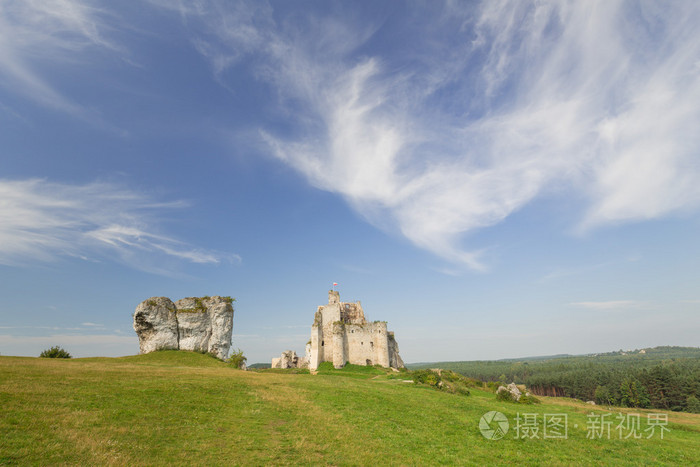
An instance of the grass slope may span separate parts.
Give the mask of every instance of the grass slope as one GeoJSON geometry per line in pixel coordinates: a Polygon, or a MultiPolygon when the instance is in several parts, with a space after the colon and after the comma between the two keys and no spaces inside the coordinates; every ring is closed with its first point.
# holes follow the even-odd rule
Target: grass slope
{"type": "Polygon", "coordinates": [[[493,393],[473,389],[469,397],[453,395],[393,379],[380,371],[330,372],[316,375],[266,371],[256,372],[235,371],[209,356],[184,352],[169,351],[133,357],[61,360],[0,356],[0,464],[116,464],[120,465],[219,464],[251,465],[272,464],[406,464],[410,465],[512,463],[667,465],[690,465],[700,460],[700,415],[669,413],[668,433],[648,439],[586,439],[586,413],[608,413],[607,409],[574,402],[543,398],[543,404],[528,406],[497,402],[493,393]],[[502,411],[512,422],[517,413],[562,413],[568,415],[569,439],[513,439],[512,429],[504,439],[492,442],[481,435],[478,426],[480,417],[490,410],[502,411]]]}

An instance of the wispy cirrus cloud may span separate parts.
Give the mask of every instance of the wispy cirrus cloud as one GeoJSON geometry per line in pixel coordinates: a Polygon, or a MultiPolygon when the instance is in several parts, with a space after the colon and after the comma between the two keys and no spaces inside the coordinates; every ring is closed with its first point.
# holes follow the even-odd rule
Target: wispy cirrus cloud
{"type": "Polygon", "coordinates": [[[192,32],[195,47],[209,60],[217,78],[225,82],[225,70],[243,67],[273,87],[279,99],[274,111],[285,118],[283,128],[262,126],[259,134],[277,158],[302,173],[313,186],[339,194],[373,225],[400,233],[418,246],[452,262],[480,270],[486,267],[482,252],[463,247],[465,234],[497,224],[543,196],[573,201],[580,233],[609,224],[653,219],[700,206],[700,168],[695,162],[700,145],[700,31],[700,5],[683,1],[670,8],[654,2],[591,1],[587,2],[523,2],[487,1],[477,5],[454,3],[406,8],[402,20],[360,18],[339,6],[323,17],[276,14],[268,5],[239,3],[234,12],[220,2],[203,2],[178,10],[192,32]]]}
{"type": "Polygon", "coordinates": [[[650,303],[645,301],[631,300],[613,300],[611,301],[595,301],[573,302],[568,304],[571,306],[598,311],[622,311],[632,309],[640,309],[649,308],[650,303]]]}
{"type": "Polygon", "coordinates": [[[109,29],[104,20],[111,15],[107,10],[96,7],[94,3],[81,0],[9,0],[0,3],[0,84],[11,88],[13,92],[20,92],[27,98],[43,106],[57,110],[94,123],[101,121],[98,114],[67,95],[50,79],[50,66],[83,65],[89,62],[89,51],[106,51],[124,56],[126,50],[105,36],[104,31],[109,29]]]}
{"type": "Polygon", "coordinates": [[[164,274],[169,272],[158,265],[161,261],[183,261],[208,265],[241,259],[236,255],[196,248],[171,236],[158,233],[157,218],[165,210],[186,207],[184,202],[158,203],[141,194],[112,184],[96,182],[84,185],[73,185],[49,182],[41,179],[24,180],[0,180],[0,264],[15,265],[31,261],[49,261],[64,257],[78,257],[88,260],[117,259],[132,267],[164,274]]]}

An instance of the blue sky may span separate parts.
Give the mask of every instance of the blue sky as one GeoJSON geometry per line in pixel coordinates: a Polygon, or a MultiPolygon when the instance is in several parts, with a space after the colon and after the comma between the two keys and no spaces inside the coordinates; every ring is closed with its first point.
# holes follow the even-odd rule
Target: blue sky
{"type": "Polygon", "coordinates": [[[77,356],[125,356],[139,351],[130,316],[138,303],[151,296],[231,295],[237,298],[233,341],[253,362],[266,361],[288,348],[302,353],[317,305],[326,303],[328,287],[336,280],[343,300],[361,300],[368,318],[390,321],[405,361],[470,360],[564,353],[583,353],[664,345],[700,345],[700,246],[697,240],[700,223],[700,8],[696,2],[287,2],[8,0],[0,4],[0,315],[0,354],[33,355],[52,345],[61,345],[77,356]]]}

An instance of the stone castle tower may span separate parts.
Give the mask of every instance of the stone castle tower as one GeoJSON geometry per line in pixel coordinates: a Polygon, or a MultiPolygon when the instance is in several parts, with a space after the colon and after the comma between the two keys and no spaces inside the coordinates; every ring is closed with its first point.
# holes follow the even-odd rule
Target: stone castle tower
{"type": "Polygon", "coordinates": [[[329,300],[327,305],[318,307],[311,330],[311,341],[307,348],[307,355],[310,369],[317,369],[321,362],[330,361],[337,368],[343,367],[347,362],[359,365],[380,365],[384,367],[400,368],[404,367],[393,332],[388,332],[386,322],[378,321],[369,323],[366,319],[360,302],[348,303],[340,301],[339,292],[333,290],[329,292],[329,300]]]}

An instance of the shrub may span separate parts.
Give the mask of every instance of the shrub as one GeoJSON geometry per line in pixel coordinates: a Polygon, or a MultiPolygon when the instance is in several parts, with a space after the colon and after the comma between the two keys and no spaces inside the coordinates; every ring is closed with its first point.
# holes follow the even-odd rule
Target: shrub
{"type": "Polygon", "coordinates": [[[434,387],[438,387],[438,383],[440,382],[440,378],[438,374],[430,370],[418,370],[411,373],[413,381],[417,384],[423,384],[428,385],[434,387]]]}
{"type": "Polygon", "coordinates": [[[234,351],[232,351],[229,357],[228,362],[230,366],[237,369],[241,369],[245,367],[245,364],[247,360],[247,357],[245,357],[241,349],[237,349],[234,351]]]}
{"type": "Polygon", "coordinates": [[[494,392],[496,392],[498,388],[501,385],[499,384],[501,383],[497,382],[490,381],[486,383],[486,388],[491,391],[494,392]]]}
{"type": "Polygon", "coordinates": [[[519,399],[514,395],[503,385],[496,393],[496,399],[499,401],[511,402],[523,404],[537,404],[542,402],[523,388],[522,392],[519,399]]]}
{"type": "Polygon", "coordinates": [[[512,402],[516,402],[512,394],[505,387],[501,387],[496,393],[496,399],[500,401],[512,402]]]}
{"type": "Polygon", "coordinates": [[[534,396],[530,394],[530,395],[526,394],[522,394],[519,401],[518,402],[522,404],[538,404],[542,402],[534,396]]]}
{"type": "Polygon", "coordinates": [[[424,384],[446,392],[454,394],[469,395],[470,393],[468,387],[472,383],[465,377],[449,370],[441,370],[417,370],[409,373],[415,384],[424,384]]]}
{"type": "Polygon", "coordinates": [[[58,346],[55,346],[50,348],[43,351],[40,355],[41,358],[72,358],[72,356],[64,349],[58,346]]]}

